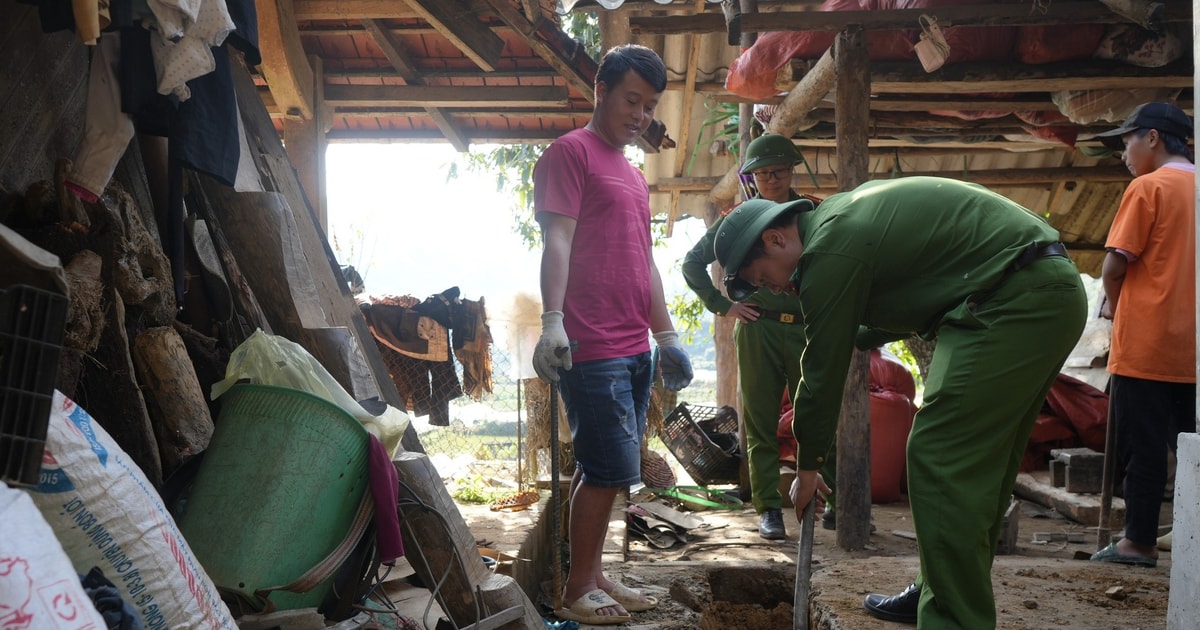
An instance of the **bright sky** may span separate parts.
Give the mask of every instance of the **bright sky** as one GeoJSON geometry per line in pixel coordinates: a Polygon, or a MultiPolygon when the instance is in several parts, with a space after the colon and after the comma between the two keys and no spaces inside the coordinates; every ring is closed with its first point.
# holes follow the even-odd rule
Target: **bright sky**
{"type": "MultiPolygon", "coordinates": [[[[447,144],[331,144],[326,155],[330,238],[340,263],[354,265],[364,277],[367,292],[374,295],[412,295],[421,299],[455,285],[461,288],[463,299],[486,298],[489,314],[508,305],[517,292],[526,292],[537,297],[540,250],[530,251],[513,230],[512,202],[496,190],[494,176],[459,169],[459,178],[447,181],[446,174],[457,153],[447,144]]],[[[675,235],[654,253],[669,296],[687,290],[677,263],[703,233],[703,222],[690,218],[676,225],[675,235]]]]}

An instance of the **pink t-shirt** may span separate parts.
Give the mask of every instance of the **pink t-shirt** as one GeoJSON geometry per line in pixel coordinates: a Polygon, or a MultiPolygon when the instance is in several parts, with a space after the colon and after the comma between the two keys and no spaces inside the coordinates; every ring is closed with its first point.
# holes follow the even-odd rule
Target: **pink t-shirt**
{"type": "Polygon", "coordinates": [[[572,353],[573,361],[624,358],[648,351],[651,295],[651,252],[649,190],[643,174],[626,159],[624,153],[584,127],[565,134],[548,147],[534,168],[534,204],[536,213],[550,212],[577,220],[570,258],[570,269],[563,307],[565,333],[579,345],[572,353]]]}

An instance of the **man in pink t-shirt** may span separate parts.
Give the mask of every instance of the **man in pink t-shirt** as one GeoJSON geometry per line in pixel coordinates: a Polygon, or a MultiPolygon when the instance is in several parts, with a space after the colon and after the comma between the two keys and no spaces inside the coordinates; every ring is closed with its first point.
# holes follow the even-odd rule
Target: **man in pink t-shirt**
{"type": "Polygon", "coordinates": [[[560,389],[567,412],[577,465],[569,494],[570,569],[563,591],[563,607],[554,612],[561,618],[596,625],[630,621],[629,613],[654,608],[658,600],[605,578],[600,563],[613,503],[620,489],[640,481],[640,453],[654,372],[649,340],[652,331],[665,387],[679,391],[691,381],[691,367],[666,308],[660,276],[651,256],[649,191],[644,176],[625,158],[624,149],[647,130],[666,84],[666,70],[658,55],[646,47],[625,45],[607,51],[596,75],[594,113],[587,126],[560,137],[545,151],[534,169],[534,203],[544,242],[540,279],[543,304],[542,333],[532,358],[539,377],[560,389]]]}

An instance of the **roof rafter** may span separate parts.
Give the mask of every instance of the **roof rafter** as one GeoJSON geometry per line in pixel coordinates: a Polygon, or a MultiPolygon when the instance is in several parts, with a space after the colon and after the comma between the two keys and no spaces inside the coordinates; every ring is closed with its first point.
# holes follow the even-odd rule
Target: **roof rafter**
{"type": "MultiPolygon", "coordinates": [[[[426,85],[412,60],[404,50],[403,43],[384,29],[378,20],[365,19],[360,22],[383,52],[398,74],[410,85],[426,85]]],[[[425,110],[438,126],[446,138],[457,151],[466,152],[470,148],[467,140],[461,135],[450,117],[437,107],[426,107],[425,110]]]]}
{"type": "MultiPolygon", "coordinates": [[[[1193,84],[1193,67],[1190,59],[1183,59],[1160,67],[1146,68],[1113,61],[1097,60],[1034,65],[967,62],[948,65],[932,73],[925,73],[918,64],[899,62],[873,62],[871,75],[872,94],[952,94],[1002,92],[1049,92],[1053,91],[1148,88],[1190,88],[1193,84]]],[[[806,60],[793,60],[781,70],[775,85],[781,92],[790,90],[815,62],[806,60]]]]}
{"type": "Polygon", "coordinates": [[[257,4],[259,44],[262,60],[262,71],[277,103],[288,115],[310,120],[314,117],[314,74],[302,45],[297,27],[292,0],[263,0],[257,4]]]}
{"type": "Polygon", "coordinates": [[[504,47],[504,41],[481,21],[477,12],[467,6],[460,0],[405,0],[417,14],[433,26],[462,52],[482,69],[489,71],[495,70],[504,47]]]}
{"type": "Polygon", "coordinates": [[[568,102],[568,88],[557,86],[497,86],[471,87],[326,85],[326,101],[333,107],[409,106],[422,107],[477,107],[485,104],[504,103],[511,107],[567,106],[568,102]]]}

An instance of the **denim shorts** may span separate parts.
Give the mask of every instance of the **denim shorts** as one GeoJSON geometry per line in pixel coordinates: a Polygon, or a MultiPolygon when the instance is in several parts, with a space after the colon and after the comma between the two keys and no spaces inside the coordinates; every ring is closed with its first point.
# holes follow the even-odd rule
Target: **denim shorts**
{"type": "Polygon", "coordinates": [[[577,466],[582,472],[582,481],[596,487],[627,487],[640,481],[640,445],[645,429],[652,377],[650,352],[646,352],[627,358],[598,360],[575,363],[570,371],[559,371],[561,392],[571,432],[577,466]]]}

